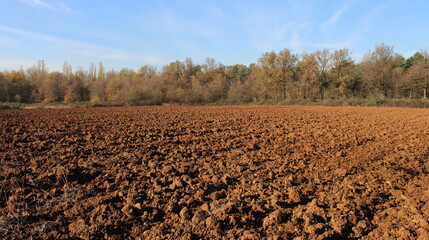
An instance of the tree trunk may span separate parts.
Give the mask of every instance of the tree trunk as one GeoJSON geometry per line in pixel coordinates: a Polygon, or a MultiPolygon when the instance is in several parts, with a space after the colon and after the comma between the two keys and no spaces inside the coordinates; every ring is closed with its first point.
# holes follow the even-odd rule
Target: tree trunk
{"type": "Polygon", "coordinates": [[[427,99],[427,89],[425,86],[423,93],[423,98],[426,99],[427,99]]]}
{"type": "Polygon", "coordinates": [[[286,92],[287,90],[286,79],[283,84],[283,99],[286,99],[286,92]]]}

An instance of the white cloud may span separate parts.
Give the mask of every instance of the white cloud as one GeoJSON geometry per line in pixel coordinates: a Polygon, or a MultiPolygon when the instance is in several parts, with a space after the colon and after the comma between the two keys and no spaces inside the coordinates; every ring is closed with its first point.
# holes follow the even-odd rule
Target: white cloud
{"type": "Polygon", "coordinates": [[[18,0],[28,5],[46,8],[54,11],[61,12],[67,12],[79,14],[79,12],[71,8],[62,2],[58,1],[56,1],[56,4],[51,4],[45,1],[39,0],[18,0]]]}

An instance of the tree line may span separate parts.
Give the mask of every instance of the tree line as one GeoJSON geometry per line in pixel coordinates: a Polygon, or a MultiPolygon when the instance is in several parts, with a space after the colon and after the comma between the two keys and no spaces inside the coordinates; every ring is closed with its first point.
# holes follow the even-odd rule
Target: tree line
{"type": "Polygon", "coordinates": [[[194,64],[190,57],[181,62],[177,60],[165,66],[159,71],[154,67],[146,65],[135,71],[125,68],[118,71],[107,71],[102,63],[90,65],[87,70],[80,67],[74,71],[71,65],[65,62],[62,71],[49,72],[46,68],[43,59],[27,70],[17,70],[0,72],[0,102],[44,103],[59,102],[66,103],[88,101],[92,103],[129,104],[135,105],[173,103],[188,104],[269,102],[274,103],[289,100],[309,100],[314,101],[326,99],[357,98],[396,99],[410,98],[408,99],[427,98],[429,86],[429,55],[427,51],[421,51],[406,59],[394,51],[392,46],[380,44],[366,54],[358,64],[352,59],[350,50],[346,48],[331,52],[325,49],[311,53],[294,54],[288,48],[277,52],[273,51],[264,53],[255,64],[247,66],[240,64],[225,66],[209,57],[204,64],[194,64]]]}

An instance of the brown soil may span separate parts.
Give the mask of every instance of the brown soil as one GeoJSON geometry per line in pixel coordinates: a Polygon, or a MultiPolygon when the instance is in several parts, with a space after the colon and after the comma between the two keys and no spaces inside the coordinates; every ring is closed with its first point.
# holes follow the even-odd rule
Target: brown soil
{"type": "Polygon", "coordinates": [[[0,110],[0,238],[67,239],[71,238],[92,239],[97,238],[120,239],[393,239],[429,239],[429,111],[424,109],[307,107],[193,107],[166,106],[82,109],[0,110]]]}

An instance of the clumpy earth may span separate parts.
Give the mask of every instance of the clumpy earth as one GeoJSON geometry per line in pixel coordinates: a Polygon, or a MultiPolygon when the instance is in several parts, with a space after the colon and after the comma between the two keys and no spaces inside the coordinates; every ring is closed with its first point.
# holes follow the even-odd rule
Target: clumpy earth
{"type": "Polygon", "coordinates": [[[28,238],[37,239],[313,239],[429,239],[429,110],[392,108],[234,106],[209,107],[160,106],[80,109],[0,110],[0,239],[28,238]]]}

